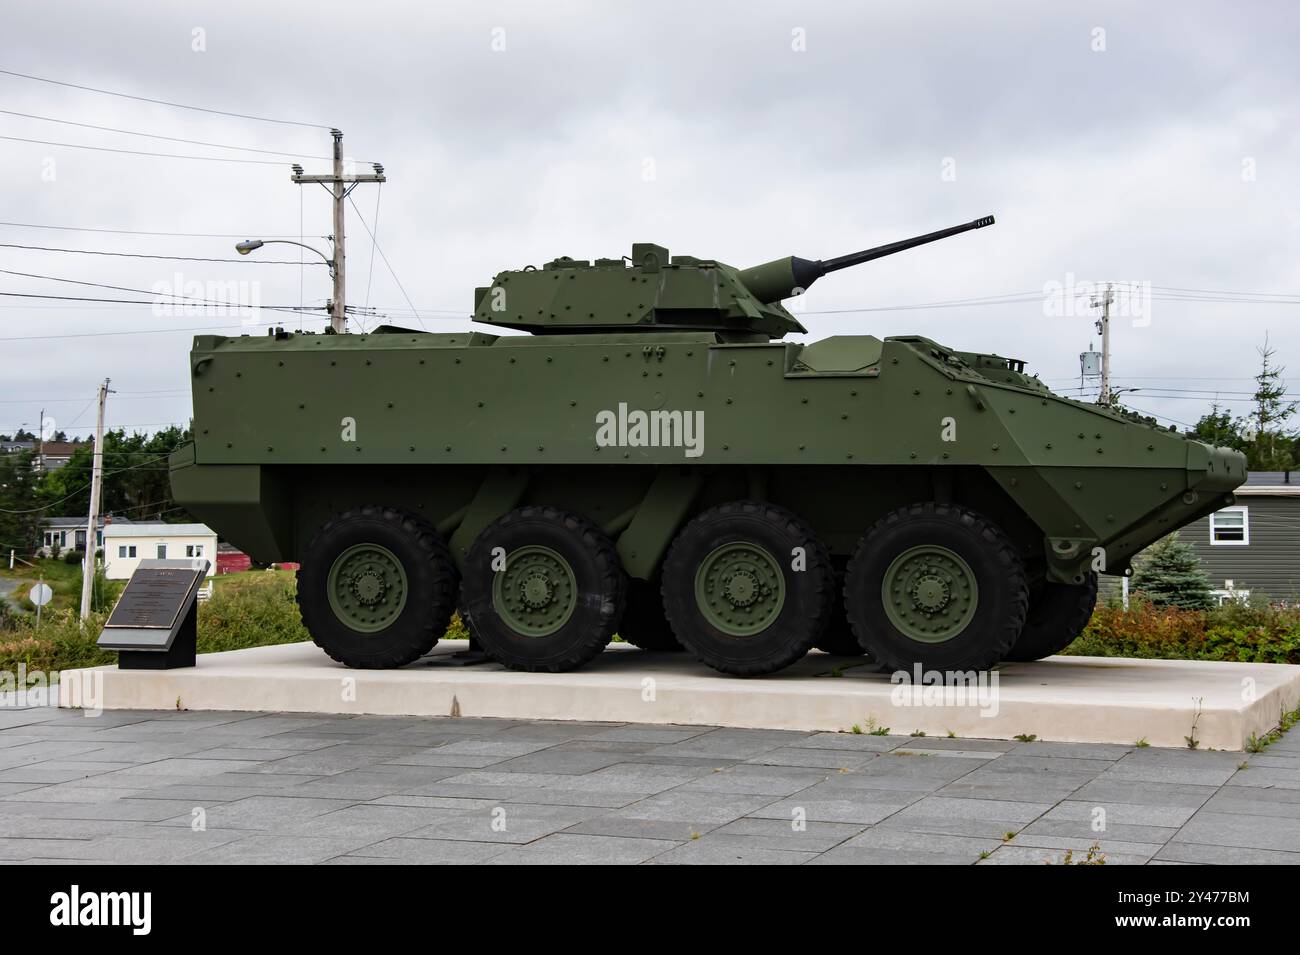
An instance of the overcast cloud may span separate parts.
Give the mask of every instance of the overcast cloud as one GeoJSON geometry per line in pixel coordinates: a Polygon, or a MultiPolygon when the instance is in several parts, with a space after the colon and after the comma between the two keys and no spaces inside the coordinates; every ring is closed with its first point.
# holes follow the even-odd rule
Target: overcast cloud
{"type": "MultiPolygon", "coordinates": [[[[1121,279],[1154,285],[1149,323],[1116,322],[1113,361],[1117,384],[1169,396],[1132,395],[1131,404],[1173,422],[1193,422],[1209,405],[1195,394],[1248,392],[1265,331],[1300,380],[1299,305],[1177,301],[1160,287],[1300,294],[1300,140],[1296,126],[1300,10],[1292,3],[620,3],[222,2],[76,2],[7,4],[0,68],[145,97],[343,128],[348,155],[387,167],[378,213],[379,241],[428,328],[463,329],[474,291],[498,270],[566,255],[585,258],[626,254],[635,240],[743,266],[790,254],[820,259],[995,213],[998,226],[824,278],[801,302],[812,339],[840,333],[922,334],[956,347],[1016,355],[1056,388],[1078,386],[1078,355],[1095,336],[1088,314],[1050,315],[1041,294],[1046,283],[1121,279]],[[820,315],[816,311],[914,304],[1031,292],[1010,304],[820,315]]],[[[232,321],[200,312],[160,317],[148,306],[68,305],[8,297],[0,301],[0,433],[36,424],[42,406],[60,429],[85,434],[96,381],[113,378],[108,424],[148,430],[188,419],[187,333],[161,330],[232,321]],[[149,329],[151,334],[33,338],[149,329]]],[[[284,166],[186,161],[2,141],[6,222],[162,232],[298,236],[301,193],[284,166]]],[[[0,110],[210,142],[328,156],[328,132],[163,107],[0,74],[0,110]]],[[[0,248],[0,268],[146,290],[161,281],[258,281],[262,304],[298,304],[301,279],[297,267],[124,259],[0,248]]],[[[0,243],[230,259],[234,239],[119,235],[0,226],[0,243]]],[[[180,154],[272,158],[0,115],[0,136],[180,154]]],[[[377,305],[399,324],[415,324],[382,261],[370,273],[370,239],[349,209],[349,303],[377,305]]],[[[0,274],[0,291],[129,298],[125,293],[0,274]]],[[[330,232],[327,196],[316,186],[301,191],[307,237],[330,232]]],[[[302,299],[318,305],[330,294],[325,268],[307,268],[302,299]]],[[[373,225],[377,188],[360,185],[354,199],[373,225]]],[[[257,255],[297,260],[293,247],[272,245],[257,255]]],[[[301,159],[308,171],[327,172],[327,163],[301,159]]]]}

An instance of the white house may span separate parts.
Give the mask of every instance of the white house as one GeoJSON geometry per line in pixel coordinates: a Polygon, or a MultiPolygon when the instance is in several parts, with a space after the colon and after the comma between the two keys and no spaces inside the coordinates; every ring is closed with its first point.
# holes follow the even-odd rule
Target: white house
{"type": "Polygon", "coordinates": [[[215,574],[217,546],[217,534],[204,524],[135,523],[121,524],[113,522],[104,529],[104,572],[107,579],[126,579],[130,577],[142,559],[174,559],[203,558],[209,562],[208,576],[215,574]]]}
{"type": "MultiPolygon", "coordinates": [[[[71,550],[84,552],[86,545],[87,516],[83,515],[78,517],[46,517],[41,524],[41,543],[36,552],[39,557],[52,557],[56,546],[61,554],[71,550]]],[[[127,518],[106,516],[98,517],[95,548],[103,548],[103,530],[106,524],[116,522],[131,523],[127,518]]]]}

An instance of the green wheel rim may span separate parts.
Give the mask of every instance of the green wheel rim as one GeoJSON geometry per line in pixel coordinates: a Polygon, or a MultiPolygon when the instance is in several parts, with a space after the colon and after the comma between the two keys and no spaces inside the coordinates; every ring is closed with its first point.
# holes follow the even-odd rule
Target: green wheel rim
{"type": "Polygon", "coordinates": [[[706,556],[697,570],[694,587],[697,606],[707,622],[713,627],[730,636],[749,637],[762,632],[776,621],[784,605],[786,590],[782,569],[775,558],[759,545],[742,540],[721,545],[706,556]]]}
{"type": "Polygon", "coordinates": [[[363,543],[350,547],[337,557],[330,568],[327,580],[327,593],[329,604],[337,619],[352,630],[363,633],[374,633],[385,629],[398,619],[405,607],[409,590],[407,576],[400,560],[388,549],[377,544],[363,543]]]}
{"type": "Polygon", "coordinates": [[[893,560],[885,572],[880,592],[887,616],[896,629],[911,640],[930,644],[943,643],[960,635],[970,623],[978,607],[978,585],[971,567],[955,552],[939,545],[923,545],[909,548],[893,560]]]}
{"type": "Polygon", "coordinates": [[[525,546],[506,555],[505,569],[494,573],[492,592],[493,606],[503,621],[515,632],[528,637],[544,637],[555,633],[569,621],[577,605],[579,590],[575,573],[567,560],[557,552],[542,546],[525,546]]]}

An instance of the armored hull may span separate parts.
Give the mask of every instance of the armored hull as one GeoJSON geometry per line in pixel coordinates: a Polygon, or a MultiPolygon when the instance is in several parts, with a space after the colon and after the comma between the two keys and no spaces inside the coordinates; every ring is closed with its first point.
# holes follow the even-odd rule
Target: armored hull
{"type": "Polygon", "coordinates": [[[818,645],[835,652],[870,653],[886,666],[973,669],[1055,653],[1078,634],[1095,599],[1097,573],[1124,574],[1134,553],[1171,531],[1227,504],[1246,476],[1243,456],[1191,440],[1127,413],[1054,395],[1013,359],[952,349],[919,337],[838,336],[807,344],[779,341],[798,321],[770,297],[796,290],[801,259],[742,270],[644,245],[631,260],[555,261],[542,269],[503,273],[476,295],[476,319],[532,334],[427,334],[394,327],[363,335],[275,333],[264,338],[200,336],[193,346],[194,442],[173,455],[171,477],[177,501],[257,560],[300,560],[299,602],[312,637],[335,658],[354,666],[400,666],[428,651],[458,606],[482,649],[510,667],[569,670],[591,659],[616,632],[648,649],[686,648],[719,670],[744,676],[773,672],[818,645]]]}

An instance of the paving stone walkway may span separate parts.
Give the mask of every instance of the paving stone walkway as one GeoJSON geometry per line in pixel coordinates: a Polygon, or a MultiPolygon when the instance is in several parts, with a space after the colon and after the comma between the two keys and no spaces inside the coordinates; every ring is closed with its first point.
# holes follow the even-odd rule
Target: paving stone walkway
{"type": "Polygon", "coordinates": [[[11,862],[202,863],[817,863],[1045,864],[1098,845],[1107,863],[1300,863],[1300,731],[1256,755],[1099,745],[590,723],[197,712],[106,712],[97,717],[43,707],[0,710],[0,860],[11,862]]]}

